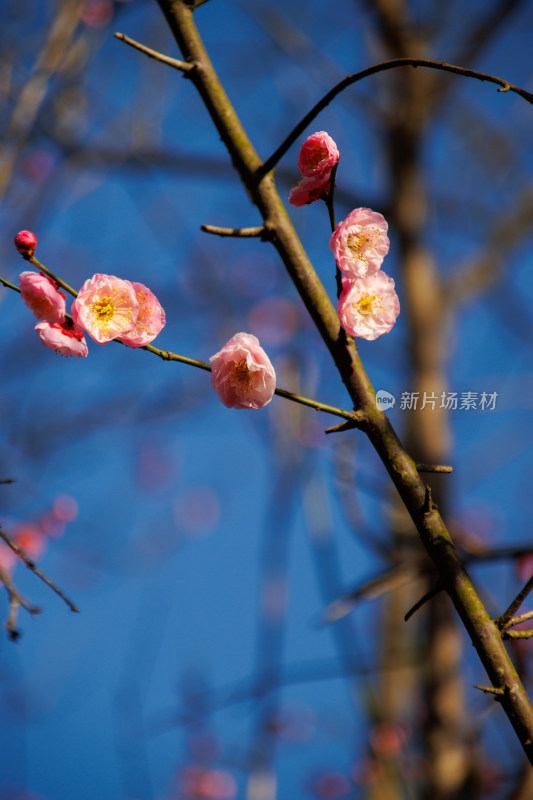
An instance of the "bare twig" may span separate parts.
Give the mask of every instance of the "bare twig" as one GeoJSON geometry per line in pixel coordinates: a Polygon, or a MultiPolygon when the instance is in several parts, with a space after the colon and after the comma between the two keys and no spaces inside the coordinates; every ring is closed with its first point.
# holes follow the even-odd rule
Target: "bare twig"
{"type": "Polygon", "coordinates": [[[516,617],[512,617],[509,621],[505,623],[504,628],[507,629],[515,626],[529,619],[533,618],[533,611],[529,611],[520,615],[516,617]]]}
{"type": "Polygon", "coordinates": [[[417,463],[416,466],[418,472],[431,473],[443,473],[447,474],[453,472],[453,467],[446,465],[436,465],[421,463],[417,463]]]}
{"type": "MultiPolygon", "coordinates": [[[[79,613],[79,610],[75,604],[67,598],[67,596],[44,574],[21,548],[0,528],[0,537],[16,554],[25,564],[28,568],[57,594],[68,606],[74,612],[79,613]]],[[[20,603],[30,610],[27,605],[20,603]]],[[[38,613],[36,610],[30,613],[38,613]]]]}
{"type": "Polygon", "coordinates": [[[511,620],[515,613],[528,595],[533,589],[533,577],[532,575],[525,585],[506,610],[495,622],[495,623],[500,630],[507,627],[507,623],[511,620]]]}
{"type": "Polygon", "coordinates": [[[3,583],[9,598],[10,609],[8,619],[5,624],[9,637],[12,641],[16,641],[19,637],[20,633],[16,626],[18,614],[18,610],[20,606],[24,607],[31,615],[42,613],[40,608],[31,606],[22,596],[15,587],[10,576],[5,570],[0,567],[0,581],[3,583]]]}
{"type": "Polygon", "coordinates": [[[437,583],[434,587],[424,594],[422,598],[415,603],[404,616],[404,620],[407,622],[414,614],[417,611],[427,602],[437,595],[443,590],[443,586],[437,583]]]}
{"type": "Polygon", "coordinates": [[[142,44],[117,31],[114,35],[118,40],[122,41],[153,59],[179,70],[184,73],[189,73],[197,67],[194,63],[186,62],[166,56],[142,44]]]}
{"type": "Polygon", "coordinates": [[[201,225],[201,230],[204,232],[225,237],[259,237],[263,239],[267,238],[268,234],[267,230],[265,226],[261,226],[242,228],[227,228],[205,224],[201,225]]]}

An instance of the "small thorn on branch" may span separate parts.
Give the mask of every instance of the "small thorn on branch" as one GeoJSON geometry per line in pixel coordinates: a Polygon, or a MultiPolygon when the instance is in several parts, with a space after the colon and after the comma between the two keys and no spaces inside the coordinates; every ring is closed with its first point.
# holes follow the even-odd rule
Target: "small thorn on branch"
{"type": "Polygon", "coordinates": [[[418,472],[431,473],[450,473],[454,470],[452,466],[444,465],[435,465],[423,463],[417,463],[416,466],[418,472]]]}
{"type": "Polygon", "coordinates": [[[492,694],[498,697],[502,697],[505,693],[505,689],[501,687],[495,688],[497,687],[489,687],[478,685],[474,685],[474,688],[478,689],[483,692],[488,694],[492,694]]]}
{"type": "Polygon", "coordinates": [[[186,73],[190,73],[197,67],[193,62],[186,62],[166,56],[142,44],[119,32],[117,32],[113,35],[119,40],[138,50],[153,59],[186,73]]]}
{"type": "Polygon", "coordinates": [[[260,226],[244,228],[229,228],[205,224],[201,225],[201,230],[204,232],[225,237],[238,237],[242,238],[259,237],[264,240],[270,237],[265,226],[260,226]]]}

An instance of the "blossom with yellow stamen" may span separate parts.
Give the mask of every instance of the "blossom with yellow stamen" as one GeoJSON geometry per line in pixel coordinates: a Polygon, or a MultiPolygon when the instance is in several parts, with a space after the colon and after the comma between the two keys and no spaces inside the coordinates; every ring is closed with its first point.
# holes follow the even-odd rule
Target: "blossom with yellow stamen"
{"type": "Polygon", "coordinates": [[[400,304],[394,288],[395,284],[393,279],[380,270],[373,275],[351,281],[344,279],[342,292],[339,299],[338,310],[339,319],[342,326],[352,336],[373,340],[390,331],[394,325],[400,310],[400,304]]]}
{"type": "Polygon", "coordinates": [[[139,304],[134,287],[129,281],[120,279],[114,276],[97,273],[85,282],[72,306],[72,314],[75,325],[83,329],[98,343],[102,344],[126,335],[134,329],[139,313],[139,304]]]}
{"type": "Polygon", "coordinates": [[[388,252],[390,244],[387,234],[388,228],[387,222],[382,215],[367,208],[358,208],[351,212],[344,221],[338,224],[330,238],[330,248],[334,254],[338,268],[347,276],[352,279],[373,275],[379,270],[385,256],[388,252]]]}

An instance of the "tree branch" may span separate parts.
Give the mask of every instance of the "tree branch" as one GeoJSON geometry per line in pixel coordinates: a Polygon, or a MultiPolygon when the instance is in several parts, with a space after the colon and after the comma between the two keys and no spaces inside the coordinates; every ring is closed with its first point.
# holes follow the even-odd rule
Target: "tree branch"
{"type": "Polygon", "coordinates": [[[429,555],[437,567],[439,578],[452,600],[470,636],[493,685],[497,687],[506,686],[507,690],[502,697],[502,705],[529,759],[533,764],[533,708],[503,644],[499,630],[485,609],[464,567],[435,505],[426,503],[426,487],[417,472],[415,463],[405,451],[384,412],[377,408],[374,390],[361,362],[353,340],[341,330],[337,313],[316,274],[296,234],[276,189],[271,171],[277,161],[317,112],[349,84],[380,71],[402,65],[427,66],[497,83],[507,90],[515,90],[529,102],[533,102],[532,96],[500,79],[449,65],[409,59],[376,66],[350,77],[328,94],[284,144],[265,164],[261,163],[212,66],[193,20],[192,13],[183,0],[157,0],[184,56],[198,65],[191,77],[246,189],[273,234],[273,242],[318,330],[330,352],[356,409],[366,414],[365,430],[392,479],[429,555]]]}
{"type": "Polygon", "coordinates": [[[339,94],[350,86],[366,78],[384,71],[400,67],[409,66],[414,68],[423,67],[452,73],[465,77],[489,82],[498,85],[500,92],[514,92],[533,105],[533,94],[496,76],[447,63],[417,58],[397,58],[375,65],[353,74],[349,75],[330,90],[300,121],[277,149],[264,163],[258,171],[257,175],[259,179],[272,170],[292,145],[321,111],[339,94]]]}

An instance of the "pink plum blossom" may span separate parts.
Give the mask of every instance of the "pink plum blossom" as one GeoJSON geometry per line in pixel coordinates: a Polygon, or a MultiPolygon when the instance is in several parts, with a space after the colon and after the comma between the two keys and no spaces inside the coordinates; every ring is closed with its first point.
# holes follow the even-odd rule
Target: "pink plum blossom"
{"type": "Polygon", "coordinates": [[[88,348],[82,331],[76,329],[70,320],[66,319],[61,323],[55,323],[41,322],[36,325],[35,329],[39,334],[40,339],[43,344],[52,349],[58,354],[66,356],[86,357],[88,354],[88,348]]]}
{"type": "Polygon", "coordinates": [[[134,289],[139,306],[139,312],[134,326],[127,335],[121,336],[122,343],[131,347],[141,347],[151,342],[160,332],[165,324],[166,318],[165,313],[159,302],[155,296],[147,287],[140,283],[136,282],[130,282],[134,289]]]}
{"type": "Polygon", "coordinates": [[[399,300],[394,289],[394,280],[381,271],[377,271],[374,275],[358,278],[350,282],[343,281],[344,287],[339,299],[338,312],[341,325],[351,335],[369,340],[373,340],[391,330],[394,325],[400,310],[399,300]]]}
{"type": "Polygon", "coordinates": [[[269,403],[273,396],[276,384],[276,374],[271,362],[254,335],[241,332],[234,335],[221,350],[210,358],[212,365],[211,379],[212,385],[225,407],[242,409],[249,408],[258,409],[269,403]]]}
{"type": "Polygon", "coordinates": [[[309,204],[329,194],[330,186],[330,173],[323,175],[318,175],[310,177],[304,177],[296,186],[291,189],[289,197],[289,203],[299,208],[304,205],[309,204]]]}
{"type": "Polygon", "coordinates": [[[98,343],[103,344],[132,332],[135,337],[135,328],[139,312],[139,302],[134,288],[130,282],[113,276],[97,273],[83,284],[77,297],[72,306],[72,314],[74,323],[85,331],[98,343]]]}
{"type": "Polygon", "coordinates": [[[351,278],[356,278],[373,275],[380,269],[383,259],[388,252],[390,244],[387,234],[388,226],[386,221],[382,215],[367,208],[358,208],[351,212],[344,221],[338,224],[330,239],[330,248],[333,252],[339,269],[351,278]]]}
{"type": "Polygon", "coordinates": [[[302,145],[300,149],[297,162],[299,170],[303,177],[308,177],[320,175],[323,176],[327,174],[328,180],[334,166],[336,165],[339,159],[339,152],[335,142],[325,131],[319,131],[309,136],[302,145]]]}
{"type": "Polygon", "coordinates": [[[50,323],[60,322],[64,319],[66,309],[65,296],[59,291],[56,283],[46,275],[32,271],[24,271],[19,276],[19,284],[22,298],[27,306],[31,309],[37,319],[46,321],[50,323]]]}

